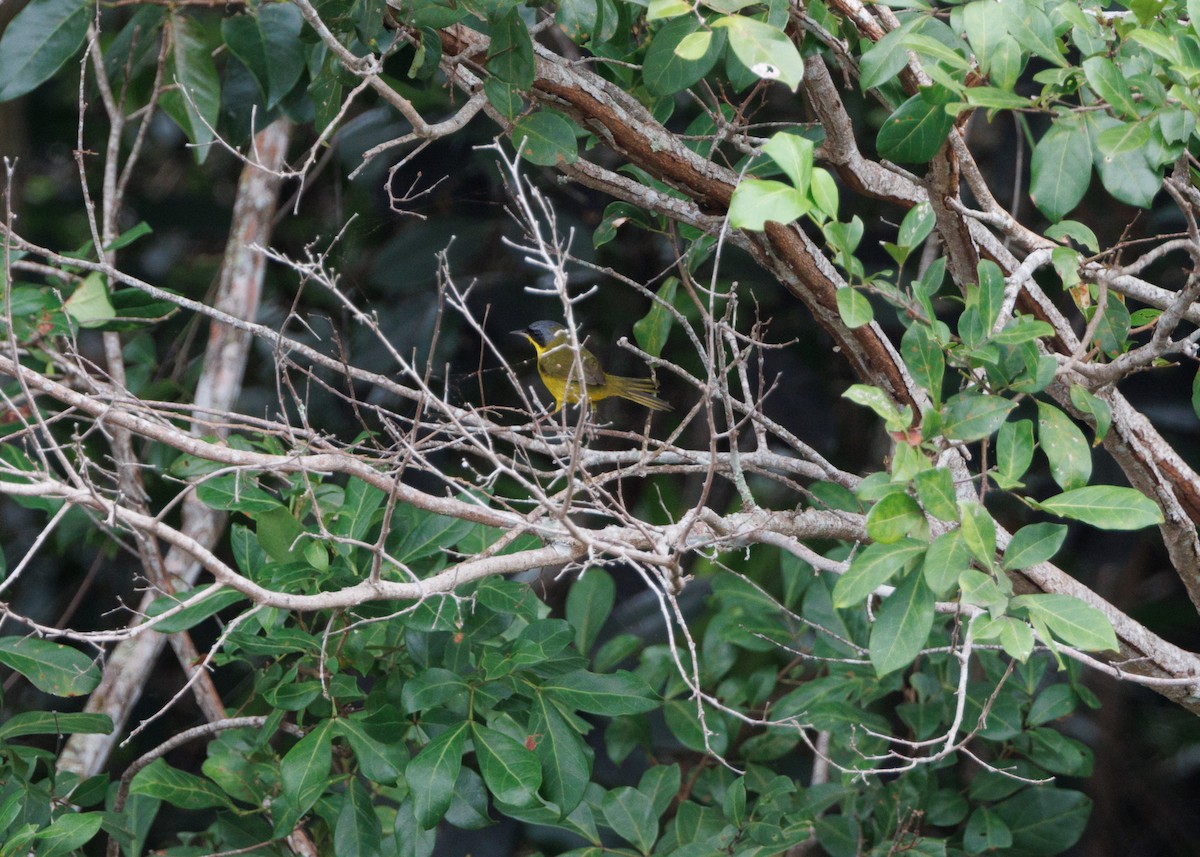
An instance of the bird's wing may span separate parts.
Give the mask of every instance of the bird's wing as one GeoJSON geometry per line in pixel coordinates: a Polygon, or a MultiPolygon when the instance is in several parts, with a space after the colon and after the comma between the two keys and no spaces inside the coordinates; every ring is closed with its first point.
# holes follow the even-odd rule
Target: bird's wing
{"type": "Polygon", "coordinates": [[[599,361],[591,352],[586,349],[581,349],[580,358],[580,362],[582,366],[584,382],[587,387],[595,388],[605,385],[605,373],[599,361]]]}

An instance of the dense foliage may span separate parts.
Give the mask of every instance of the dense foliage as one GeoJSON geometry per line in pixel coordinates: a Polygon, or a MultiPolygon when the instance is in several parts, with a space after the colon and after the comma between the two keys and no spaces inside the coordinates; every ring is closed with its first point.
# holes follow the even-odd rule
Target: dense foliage
{"type": "Polygon", "coordinates": [[[1101,558],[1128,577],[1136,544],[1173,569],[1170,621],[1194,629],[1200,597],[1200,477],[1152,407],[1188,392],[1129,400],[1133,376],[1171,379],[1197,356],[1200,286],[1200,7],[1142,0],[1114,10],[1075,0],[974,0],[966,3],[740,0],[321,0],[236,4],[29,0],[0,37],[0,105],[31,117],[25,152],[6,160],[0,398],[4,665],[11,670],[0,728],[0,854],[554,855],[1061,854],[1080,841],[1091,814],[1087,728],[1098,674],[1149,687],[1193,720],[1200,660],[1099,593],[1101,558]],[[502,332],[550,317],[624,374],[654,375],[675,410],[657,415],[623,402],[553,412],[520,343],[502,332]]]}

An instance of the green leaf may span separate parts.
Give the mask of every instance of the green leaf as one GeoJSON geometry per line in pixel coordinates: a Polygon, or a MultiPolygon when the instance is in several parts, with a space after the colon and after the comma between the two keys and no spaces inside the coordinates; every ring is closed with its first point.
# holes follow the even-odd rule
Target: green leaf
{"type": "Polygon", "coordinates": [[[1132,488],[1099,485],[1070,490],[1040,502],[1032,502],[1035,507],[1055,515],[1081,521],[1104,530],[1133,530],[1162,523],[1164,519],[1161,509],[1149,498],[1132,488]]]}
{"type": "Polygon", "coordinates": [[[218,123],[221,105],[220,82],[203,27],[190,16],[173,13],[166,18],[166,32],[170,38],[172,47],[169,58],[167,78],[178,87],[164,92],[160,101],[163,110],[183,131],[195,148],[194,155],[197,163],[204,163],[218,123]]]}
{"type": "Polygon", "coordinates": [[[779,80],[795,91],[803,79],[804,67],[799,51],[789,37],[778,27],[746,16],[732,15],[722,17],[712,23],[713,28],[725,28],[729,35],[730,46],[737,58],[752,72],[760,78],[771,80],[779,80]]]}
{"type": "Polygon", "coordinates": [[[71,697],[89,694],[98,686],[101,678],[99,668],[93,660],[78,650],[65,645],[33,637],[22,637],[13,636],[0,638],[0,663],[23,675],[37,688],[46,693],[62,697],[71,697]]]}
{"type": "Polygon", "coordinates": [[[784,172],[797,190],[804,194],[808,194],[812,176],[814,147],[812,141],[799,135],[782,132],[777,132],[762,146],[762,151],[771,157],[784,172]]]}
{"type": "Polygon", "coordinates": [[[920,502],[927,512],[944,521],[954,522],[960,518],[952,475],[947,468],[936,467],[919,472],[914,480],[920,502]]]}
{"type": "Polygon", "coordinates": [[[658,820],[653,812],[653,807],[638,790],[623,785],[610,791],[602,799],[601,808],[608,826],[621,837],[635,846],[643,854],[649,854],[658,836],[658,820]]]}
{"type": "Polygon", "coordinates": [[[95,272],[88,275],[64,304],[64,311],[82,327],[87,328],[100,327],[115,317],[115,311],[110,301],[104,276],[95,272]]]}
{"type": "Polygon", "coordinates": [[[835,295],[839,313],[843,322],[847,327],[854,329],[870,323],[874,317],[873,309],[867,297],[860,291],[848,286],[836,290],[835,295]]]}
{"type": "Polygon", "coordinates": [[[853,607],[866,599],[880,586],[887,583],[898,573],[921,556],[928,546],[925,542],[912,539],[906,539],[890,544],[873,544],[866,547],[855,556],[849,568],[836,581],[832,592],[833,605],[838,608],[853,607]]]}
{"type": "Polygon", "coordinates": [[[290,4],[272,3],[259,6],[256,13],[223,18],[221,28],[224,40],[229,49],[246,67],[254,78],[268,110],[275,108],[288,95],[298,82],[305,68],[305,59],[303,45],[299,38],[303,20],[300,10],[290,4]]]}
{"type": "Polygon", "coordinates": [[[925,527],[926,522],[920,507],[912,497],[902,492],[894,492],[885,496],[873,506],[867,516],[866,527],[869,538],[881,544],[893,543],[925,527]]]}
{"type": "Polygon", "coordinates": [[[807,196],[790,185],[779,181],[745,178],[735,188],[730,203],[729,214],[730,224],[735,228],[762,231],[769,220],[785,224],[793,222],[810,210],[807,196]]]}
{"type": "Polygon", "coordinates": [[[105,814],[101,812],[78,813],[68,812],[55,819],[49,826],[38,832],[37,840],[41,843],[37,849],[38,857],[60,857],[70,854],[91,840],[100,830],[105,814]]]}
{"type": "Polygon", "coordinates": [[[1200,370],[1193,379],[1192,388],[1191,400],[1193,411],[1200,418],[1200,370]]]}
{"type": "Polygon", "coordinates": [[[1115,112],[1126,119],[1135,120],[1141,118],[1132,94],[1124,75],[1109,58],[1102,56],[1092,56],[1085,60],[1082,65],[1087,81],[1097,94],[1111,105],[1115,112]]]}
{"type": "Polygon", "coordinates": [[[692,12],[692,5],[682,0],[650,0],[647,11],[646,20],[651,21],[684,15],[692,12]]]}
{"type": "Polygon", "coordinates": [[[1083,487],[1091,476],[1092,464],[1089,445],[1081,430],[1064,412],[1052,405],[1038,400],[1038,429],[1041,447],[1049,462],[1051,474],[1057,484],[1065,490],[1083,487]]]}
{"type": "Polygon", "coordinates": [[[572,164],[578,159],[575,127],[562,113],[549,109],[543,109],[522,118],[513,124],[511,135],[514,144],[520,147],[521,156],[530,162],[542,166],[553,166],[559,163],[572,164]]]}
{"type": "Polygon", "coordinates": [[[975,637],[977,641],[984,642],[995,639],[999,641],[1005,652],[1016,660],[1023,663],[1027,661],[1033,650],[1035,643],[1032,631],[1028,623],[1009,616],[998,616],[994,618],[982,618],[977,620],[975,637]]]}
{"type": "Polygon", "coordinates": [[[667,341],[675,319],[666,306],[673,306],[679,281],[677,277],[668,277],[657,291],[658,301],[654,302],[646,316],[634,323],[633,330],[636,341],[642,350],[656,357],[660,356],[667,341]]]}
{"type": "Polygon", "coordinates": [[[1103,156],[1110,157],[1144,149],[1150,141],[1151,129],[1149,122],[1119,122],[1108,127],[1096,136],[1095,143],[1096,147],[1103,156]]]}
{"type": "Polygon", "coordinates": [[[1062,853],[1076,843],[1083,832],[1091,812],[1091,800],[1080,792],[1047,786],[1029,788],[994,806],[993,811],[1009,828],[1013,835],[1012,847],[1014,852],[1031,855],[1050,855],[1062,853]]]}
{"type": "Polygon", "coordinates": [[[671,21],[660,29],[655,35],[646,54],[642,71],[644,83],[651,95],[658,97],[673,95],[686,89],[700,80],[713,68],[726,42],[724,32],[715,32],[706,53],[698,59],[685,59],[676,53],[676,49],[689,35],[701,31],[702,25],[692,14],[671,21]]]}
{"type": "Polygon", "coordinates": [[[860,60],[860,86],[863,92],[879,86],[895,77],[908,64],[909,54],[904,39],[919,23],[919,19],[910,19],[895,29],[890,31],[864,51],[860,60]]]}
{"type": "Polygon", "coordinates": [[[515,6],[493,23],[486,67],[488,71],[502,81],[522,90],[528,90],[534,83],[536,72],[533,43],[528,29],[515,6]]]}
{"type": "Polygon", "coordinates": [[[281,509],[282,505],[277,499],[259,487],[253,475],[245,472],[222,475],[208,480],[197,487],[196,492],[197,498],[213,509],[242,512],[253,517],[281,509]]]}
{"type": "MultiPolygon", "coordinates": [[[[536,742],[535,751],[542,773],[542,790],[548,800],[555,804],[563,815],[571,813],[582,801],[591,776],[590,754],[579,734],[542,693],[534,697],[530,723],[531,739],[536,742]]],[[[590,569],[589,574],[595,573],[599,569],[590,569]]]]}
{"type": "Polygon", "coordinates": [[[246,599],[248,597],[237,591],[226,587],[217,588],[214,584],[204,584],[190,591],[180,592],[173,595],[161,597],[150,604],[146,612],[149,617],[157,616],[173,608],[184,601],[212,589],[211,593],[198,602],[182,610],[170,618],[155,625],[155,630],[160,633],[176,633],[192,627],[230,605],[246,599]]]}
{"type": "Polygon", "coordinates": [[[930,544],[923,563],[922,570],[927,585],[936,596],[943,596],[956,586],[962,572],[970,567],[971,554],[960,530],[956,529],[940,535],[930,544]]]}
{"type": "Polygon", "coordinates": [[[991,569],[995,563],[996,535],[995,522],[986,508],[977,502],[960,501],[961,517],[961,531],[966,545],[971,553],[985,569],[991,569]]]}
{"type": "Polygon", "coordinates": [[[89,23],[93,20],[94,8],[90,0],[31,0],[8,24],[0,41],[0,101],[7,101],[28,93],[50,78],[77,53],[84,41],[89,23]]]}
{"type": "Polygon", "coordinates": [[[1030,197],[1041,213],[1053,222],[1059,221],[1073,210],[1083,198],[1091,181],[1091,143],[1086,127],[1076,122],[1061,120],[1053,125],[1035,146],[1031,161],[1030,197]]]}
{"type": "Polygon", "coordinates": [[[1063,220],[1045,230],[1044,236],[1053,240],[1060,241],[1065,238],[1070,238],[1093,253],[1099,253],[1099,242],[1093,230],[1084,224],[1073,220],[1063,220]]]}
{"type": "Polygon", "coordinates": [[[1067,684],[1052,684],[1044,689],[1034,700],[1026,717],[1027,725],[1034,726],[1044,724],[1067,717],[1074,712],[1077,702],[1077,697],[1073,689],[1067,684]]]}
{"type": "Polygon", "coordinates": [[[974,855],[1009,847],[1012,842],[1012,833],[1000,817],[988,808],[980,806],[976,808],[971,814],[963,834],[963,845],[968,854],[974,855]]]}
{"type": "Polygon", "coordinates": [[[882,676],[910,665],[927,642],[934,618],[934,595],[925,584],[923,575],[914,573],[909,575],[881,605],[870,635],[869,656],[878,676],[882,676]]]}
{"type": "Polygon", "coordinates": [[[556,701],[573,709],[601,715],[612,716],[641,713],[652,710],[660,705],[660,700],[643,678],[624,670],[605,675],[593,673],[583,670],[577,670],[550,680],[543,684],[542,691],[552,696],[556,701]]]}
{"type": "Polygon", "coordinates": [[[374,782],[386,784],[395,783],[400,777],[404,766],[409,759],[408,751],[400,744],[386,744],[377,739],[367,731],[367,724],[364,718],[343,717],[336,721],[337,733],[347,741],[353,751],[363,775],[374,782]]]}
{"type": "Polygon", "coordinates": [[[61,713],[54,711],[29,711],[12,715],[0,725],[0,740],[9,740],[16,737],[31,735],[105,734],[112,734],[113,722],[107,714],[93,713],[61,713]]]}
{"type": "Polygon", "coordinates": [[[697,61],[703,58],[711,46],[714,33],[710,30],[699,30],[685,36],[675,48],[675,54],[685,61],[697,61]]]}
{"type": "Polygon", "coordinates": [[[1006,422],[999,428],[996,444],[997,466],[996,481],[1001,488],[1009,489],[1022,486],[1020,480],[1032,462],[1034,447],[1034,434],[1032,420],[1019,420],[1014,422],[1006,422]]]}
{"type": "Polygon", "coordinates": [[[433,667],[418,674],[404,683],[401,693],[401,711],[406,714],[410,714],[430,709],[469,692],[469,688],[464,678],[456,672],[438,667],[433,667]]]}
{"type": "Polygon", "coordinates": [[[1031,619],[1040,620],[1061,641],[1078,648],[1093,651],[1118,651],[1118,641],[1109,620],[1100,610],[1087,604],[1075,596],[1057,594],[1040,593],[1018,596],[1011,600],[1011,609],[1027,609],[1031,619]]]}
{"type": "Polygon", "coordinates": [[[975,441],[989,436],[1003,425],[1008,414],[1017,405],[1012,401],[999,396],[985,395],[973,388],[954,395],[947,401],[943,411],[943,433],[947,438],[964,441],[975,441]]]}
{"type": "Polygon", "coordinates": [[[572,585],[567,598],[566,617],[574,630],[576,647],[581,654],[590,652],[601,629],[611,613],[615,600],[615,585],[611,576],[600,567],[586,568],[572,585]]]}
{"type": "Polygon", "coordinates": [[[817,167],[813,171],[810,193],[818,211],[828,218],[836,219],[838,214],[839,200],[839,193],[836,181],[827,170],[817,167]]]}
{"type": "Polygon", "coordinates": [[[471,728],[472,739],[481,774],[489,790],[499,803],[520,806],[527,805],[535,800],[537,791],[542,782],[541,767],[535,754],[524,745],[500,731],[474,723],[471,728]]]}
{"type": "Polygon", "coordinates": [[[443,818],[453,799],[455,786],[462,764],[462,759],[469,722],[463,721],[451,727],[433,740],[416,755],[408,764],[405,771],[405,778],[413,795],[415,820],[422,829],[432,830],[443,818]]]}
{"type": "Polygon", "coordinates": [[[332,760],[332,737],[336,722],[330,718],[322,721],[290,749],[280,761],[280,777],[283,797],[297,817],[308,812],[328,787],[332,760]]]}
{"type": "Polygon", "coordinates": [[[143,795],[162,800],[180,809],[195,810],[230,806],[229,797],[211,780],[172,767],[159,757],[135,775],[130,787],[130,794],[143,795]]]}
{"type": "Polygon", "coordinates": [[[1161,187],[1162,173],[1148,162],[1145,148],[1106,153],[1100,147],[1097,141],[1106,131],[1121,124],[1118,120],[1101,113],[1085,116],[1093,138],[1092,152],[1094,165],[1106,190],[1116,199],[1138,207],[1149,208],[1161,187]]]}
{"type": "Polygon", "coordinates": [[[855,403],[869,408],[884,420],[888,431],[899,431],[911,424],[912,415],[910,410],[907,406],[902,410],[897,408],[888,394],[874,386],[859,384],[853,384],[843,393],[843,397],[855,403]]]}
{"type": "Polygon", "coordinates": [[[1023,527],[1014,534],[1005,552],[1002,568],[1006,570],[1019,570],[1028,568],[1053,557],[1060,548],[1068,533],[1068,528],[1064,525],[1048,523],[1041,523],[1023,527]]]}
{"type": "Polygon", "coordinates": [[[906,248],[914,248],[921,244],[931,233],[936,221],[931,204],[923,201],[914,206],[907,212],[900,225],[897,236],[897,244],[906,248]]]}
{"type": "Polygon", "coordinates": [[[1069,64],[1062,54],[1061,45],[1048,16],[1039,7],[1022,0],[1005,0],[1001,7],[1007,14],[1005,18],[1009,33],[1021,47],[1060,67],[1068,67],[1069,64]]]}
{"type": "Polygon", "coordinates": [[[956,119],[945,111],[945,106],[953,102],[956,97],[954,93],[939,85],[933,85],[912,96],[885,120],[877,137],[876,144],[881,156],[896,161],[910,163],[924,163],[929,161],[942,146],[956,119]]]}
{"type": "Polygon", "coordinates": [[[943,380],[945,372],[945,360],[942,348],[926,326],[914,323],[905,333],[901,342],[901,355],[906,366],[916,382],[927,391],[934,406],[939,405],[941,401],[943,380]]]}
{"type": "Polygon", "coordinates": [[[351,778],[343,795],[342,806],[335,825],[333,840],[334,852],[340,857],[377,857],[381,853],[382,829],[369,793],[358,779],[351,778]]]}

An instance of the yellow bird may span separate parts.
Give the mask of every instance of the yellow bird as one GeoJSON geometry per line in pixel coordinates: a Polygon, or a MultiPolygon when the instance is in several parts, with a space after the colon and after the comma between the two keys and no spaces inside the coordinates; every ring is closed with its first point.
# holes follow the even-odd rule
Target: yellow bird
{"type": "Polygon", "coordinates": [[[567,329],[557,322],[542,320],[533,323],[523,330],[513,331],[516,335],[524,336],[535,347],[539,375],[556,402],[555,412],[561,410],[564,404],[579,404],[582,390],[590,404],[613,396],[627,399],[654,410],[669,410],[671,405],[654,395],[658,390],[657,382],[652,379],[632,378],[605,373],[599,361],[588,349],[580,346],[577,359],[567,329]]]}

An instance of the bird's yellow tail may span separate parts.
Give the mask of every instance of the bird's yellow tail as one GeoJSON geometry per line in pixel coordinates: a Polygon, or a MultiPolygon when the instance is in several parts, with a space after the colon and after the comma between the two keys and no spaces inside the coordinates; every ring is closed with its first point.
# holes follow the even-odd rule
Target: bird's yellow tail
{"type": "Polygon", "coordinates": [[[605,386],[608,395],[624,398],[654,410],[671,410],[671,405],[655,395],[658,389],[657,383],[651,379],[623,377],[605,374],[605,386]]]}

